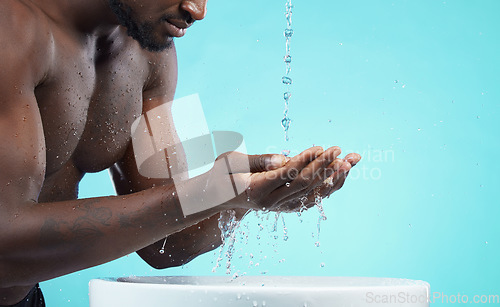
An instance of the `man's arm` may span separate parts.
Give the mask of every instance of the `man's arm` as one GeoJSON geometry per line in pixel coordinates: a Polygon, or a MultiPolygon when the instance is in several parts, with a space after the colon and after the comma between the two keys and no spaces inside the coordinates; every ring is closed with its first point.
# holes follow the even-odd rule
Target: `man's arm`
{"type": "MultiPolygon", "coordinates": [[[[163,238],[157,242],[138,251],[138,255],[154,268],[161,269],[185,264],[200,255],[216,248],[221,244],[221,234],[218,228],[218,219],[220,214],[218,212],[212,216],[179,232],[169,235],[167,241],[163,238]],[[164,246],[165,254],[159,252],[164,246]]],[[[173,123],[171,107],[174,96],[177,79],[177,59],[174,45],[165,52],[161,53],[146,53],[150,57],[151,69],[150,77],[143,93],[143,115],[154,109],[154,117],[161,117],[162,124],[159,128],[164,136],[167,143],[172,144],[181,144],[173,123]]],[[[170,185],[174,182],[171,178],[157,179],[148,178],[140,174],[137,167],[132,143],[130,143],[124,157],[110,169],[117,194],[124,195],[158,186],[170,185]]],[[[179,172],[185,172],[177,177],[183,181],[187,178],[187,163],[183,149],[180,145],[170,151],[176,153],[168,157],[169,164],[179,172]]],[[[238,210],[238,216],[242,217],[245,210],[238,210]]]]}

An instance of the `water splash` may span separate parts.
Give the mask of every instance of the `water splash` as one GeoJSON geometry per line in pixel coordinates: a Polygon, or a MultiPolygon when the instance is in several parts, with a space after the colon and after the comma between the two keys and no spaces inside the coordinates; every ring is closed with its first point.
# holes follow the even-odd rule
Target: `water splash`
{"type": "Polygon", "coordinates": [[[278,239],[279,236],[276,234],[277,232],[278,223],[280,215],[280,212],[276,212],[275,215],[275,220],[273,224],[272,232],[275,233],[274,238],[275,240],[278,239]]]}
{"type": "Polygon", "coordinates": [[[283,231],[283,240],[286,241],[287,241],[289,237],[288,236],[288,231],[286,226],[285,221],[284,215],[280,216],[282,217],[283,231]]]}
{"type": "Polygon", "coordinates": [[[214,273],[219,266],[220,268],[220,263],[223,259],[223,254],[227,244],[226,257],[227,255],[226,273],[230,274],[230,268],[232,256],[234,251],[235,235],[235,230],[238,223],[236,217],[236,212],[233,210],[228,210],[220,213],[220,216],[218,220],[218,226],[221,232],[221,240],[222,242],[219,251],[219,255],[217,259],[216,264],[212,270],[214,273]]]}
{"type": "Polygon", "coordinates": [[[318,209],[319,213],[319,215],[317,225],[317,240],[315,243],[316,247],[320,247],[320,237],[321,225],[321,221],[326,221],[327,219],[326,215],[325,214],[322,200],[323,200],[322,196],[320,195],[318,191],[315,191],[315,204],[318,209]]]}

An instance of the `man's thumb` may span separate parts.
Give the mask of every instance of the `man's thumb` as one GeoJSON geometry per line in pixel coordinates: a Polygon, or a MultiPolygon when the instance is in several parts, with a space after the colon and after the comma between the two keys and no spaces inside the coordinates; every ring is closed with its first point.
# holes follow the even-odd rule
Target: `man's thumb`
{"type": "Polygon", "coordinates": [[[268,171],[272,170],[277,169],[284,166],[289,159],[283,155],[279,154],[264,154],[262,155],[252,155],[248,156],[249,160],[250,169],[251,173],[268,171]]]}

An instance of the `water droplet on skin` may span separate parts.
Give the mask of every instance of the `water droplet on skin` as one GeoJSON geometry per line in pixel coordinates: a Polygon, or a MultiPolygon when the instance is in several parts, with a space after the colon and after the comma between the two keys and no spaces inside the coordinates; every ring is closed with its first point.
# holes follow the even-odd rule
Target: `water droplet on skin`
{"type": "Polygon", "coordinates": [[[286,185],[286,187],[290,187],[290,183],[288,182],[284,185],[286,185]]]}

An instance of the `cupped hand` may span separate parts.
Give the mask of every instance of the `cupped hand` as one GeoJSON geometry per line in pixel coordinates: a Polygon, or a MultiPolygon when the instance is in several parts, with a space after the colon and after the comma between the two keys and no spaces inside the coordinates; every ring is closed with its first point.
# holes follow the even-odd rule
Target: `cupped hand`
{"type": "Polygon", "coordinates": [[[305,210],[310,208],[317,204],[318,197],[322,199],[329,197],[332,193],[341,189],[344,184],[346,179],[348,176],[351,169],[361,160],[361,156],[356,153],[351,153],[342,159],[338,158],[333,162],[334,174],[329,177],[305,195],[301,194],[296,194],[291,196],[280,204],[279,211],[284,212],[295,212],[305,210]]]}
{"type": "Polygon", "coordinates": [[[341,187],[351,167],[359,161],[360,156],[356,154],[349,155],[342,160],[337,158],[341,152],[340,147],[332,147],[324,150],[320,147],[312,147],[291,158],[286,158],[282,155],[246,155],[234,152],[225,154],[218,158],[219,165],[223,165],[222,160],[227,165],[231,165],[231,171],[230,175],[233,186],[245,186],[244,192],[222,205],[227,209],[239,208],[259,210],[282,211],[300,211],[304,199],[311,199],[314,190],[318,190],[325,197],[341,187]],[[328,183],[331,179],[332,184],[328,183]]]}

